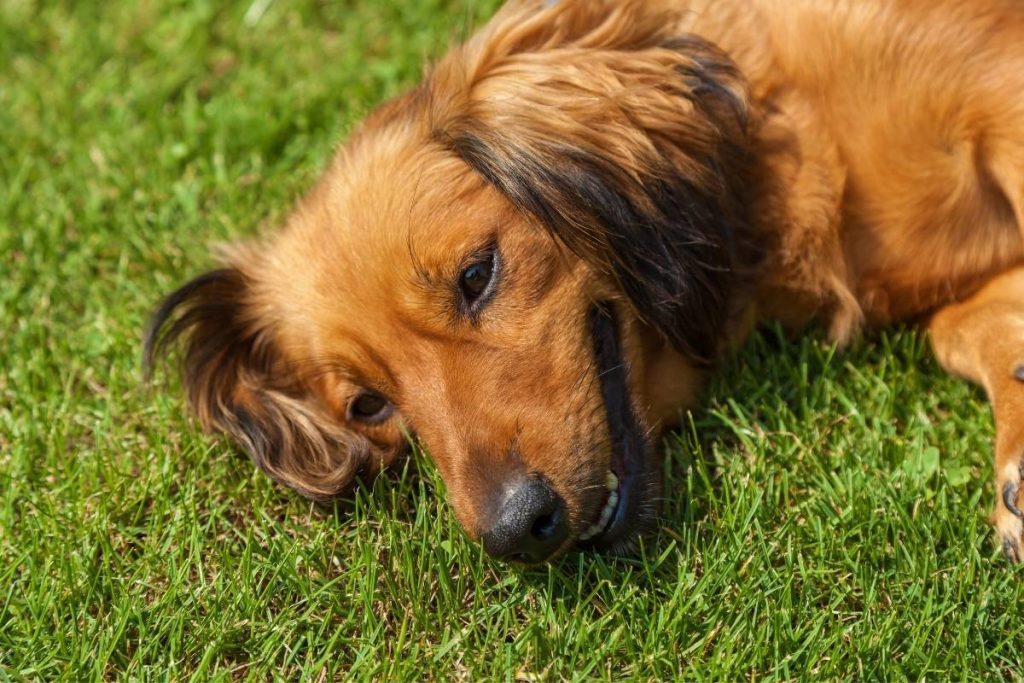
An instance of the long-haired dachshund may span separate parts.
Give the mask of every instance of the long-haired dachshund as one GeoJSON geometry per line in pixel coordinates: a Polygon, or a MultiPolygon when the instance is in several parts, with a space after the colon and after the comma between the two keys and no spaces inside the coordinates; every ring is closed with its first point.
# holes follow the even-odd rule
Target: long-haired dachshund
{"type": "Polygon", "coordinates": [[[221,265],[172,293],[156,313],[145,343],[148,366],[178,339],[190,407],[205,427],[229,434],[271,477],[313,499],[329,499],[396,460],[412,432],[434,458],[462,526],[494,556],[521,563],[540,563],[578,544],[625,551],[652,527],[661,486],[656,439],[698,397],[704,376],[760,321],[773,320],[795,329],[817,320],[838,344],[866,328],[920,319],[944,368],[983,385],[993,404],[997,425],[995,527],[1010,559],[1022,559],[1021,476],[1024,434],[1024,3],[1000,0],[512,0],[473,38],[444,57],[414,90],[378,108],[354,134],[275,236],[226,248],[221,265]]]}

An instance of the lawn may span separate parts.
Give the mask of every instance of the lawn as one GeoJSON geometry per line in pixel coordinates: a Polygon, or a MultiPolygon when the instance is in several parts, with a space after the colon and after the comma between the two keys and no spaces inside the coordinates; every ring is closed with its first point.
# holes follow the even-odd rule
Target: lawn
{"type": "Polygon", "coordinates": [[[225,443],[202,434],[186,416],[177,378],[163,376],[146,388],[139,373],[141,329],[159,296],[210,265],[209,244],[273,227],[315,177],[337,143],[371,107],[417,80],[423,63],[494,10],[491,0],[304,0],[69,2],[0,1],[0,679],[485,679],[1019,679],[1024,649],[1021,573],[1003,561],[985,519],[991,503],[991,417],[981,394],[938,370],[921,335],[897,330],[839,353],[812,337],[790,342],[768,329],[726,368],[686,429],[665,442],[668,485],[661,532],[636,559],[616,559],[576,553],[547,568],[522,571],[490,561],[460,534],[436,472],[423,455],[328,510],[273,485],[225,443]]]}

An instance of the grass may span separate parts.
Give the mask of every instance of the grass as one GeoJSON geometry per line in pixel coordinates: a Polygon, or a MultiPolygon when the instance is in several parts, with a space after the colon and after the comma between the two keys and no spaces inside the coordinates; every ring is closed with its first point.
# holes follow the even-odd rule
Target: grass
{"type": "Polygon", "coordinates": [[[989,411],[980,394],[937,369],[921,336],[896,330],[839,355],[814,338],[788,342],[770,331],[754,340],[720,377],[688,428],[665,443],[669,496],[661,534],[635,559],[575,554],[542,570],[517,571],[490,561],[457,530],[435,471],[423,457],[327,511],[273,486],[227,445],[202,435],[186,417],[176,379],[146,390],[139,380],[140,329],[158,296],[209,265],[207,244],[272,226],[316,176],[336,143],[372,105],[416,81],[423,62],[494,9],[490,0],[374,0],[64,2],[3,1],[0,10],[0,679],[455,679],[1019,679],[1024,640],[1020,572],[1001,561],[985,519],[992,494],[989,411]]]}

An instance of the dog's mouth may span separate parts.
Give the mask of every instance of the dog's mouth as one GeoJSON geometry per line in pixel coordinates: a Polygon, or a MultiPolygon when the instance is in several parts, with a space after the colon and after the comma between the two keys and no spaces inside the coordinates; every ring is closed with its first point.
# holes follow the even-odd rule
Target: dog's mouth
{"type": "Polygon", "coordinates": [[[590,315],[590,324],[598,374],[609,433],[611,452],[610,470],[606,474],[604,482],[607,493],[599,512],[590,526],[578,535],[578,542],[602,550],[629,551],[650,524],[652,509],[650,502],[655,479],[651,476],[649,459],[650,445],[631,403],[627,372],[619,332],[613,309],[609,303],[594,307],[590,315]]]}

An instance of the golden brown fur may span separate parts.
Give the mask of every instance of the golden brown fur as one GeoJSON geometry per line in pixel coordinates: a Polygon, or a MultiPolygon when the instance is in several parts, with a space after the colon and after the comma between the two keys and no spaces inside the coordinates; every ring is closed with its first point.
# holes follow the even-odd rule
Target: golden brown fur
{"type": "MultiPolygon", "coordinates": [[[[932,330],[944,366],[985,385],[996,406],[999,499],[995,520],[1011,557],[1021,556],[1016,498],[1024,436],[1024,348],[1024,289],[1017,274],[998,277],[1024,260],[1024,5],[1007,0],[564,0],[549,7],[537,0],[513,0],[474,38],[445,57],[417,89],[379,108],[351,138],[279,234],[226,252],[222,268],[173,293],[154,319],[148,355],[182,335],[189,400],[204,426],[231,434],[271,476],[313,498],[328,498],[395,459],[410,430],[425,444],[447,484],[454,509],[471,537],[484,534],[505,480],[523,473],[544,477],[565,501],[570,547],[601,510],[604,474],[616,467],[622,427],[612,415],[613,389],[598,374],[594,307],[612,313],[628,373],[624,388],[636,431],[654,437],[696,399],[705,370],[759,321],[775,318],[796,329],[817,319],[843,344],[865,327],[938,314],[932,330]],[[474,312],[459,304],[459,274],[482,258],[497,258],[501,275],[484,309],[474,312]],[[352,418],[352,402],[365,389],[386,397],[395,410],[377,424],[352,418]]],[[[631,509],[637,521],[599,547],[627,548],[650,520],[658,486],[655,447],[647,446],[631,509]]]]}

